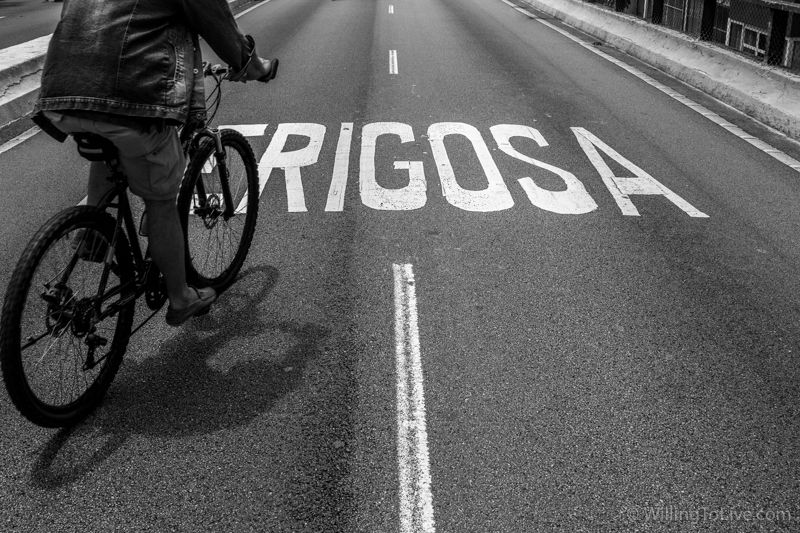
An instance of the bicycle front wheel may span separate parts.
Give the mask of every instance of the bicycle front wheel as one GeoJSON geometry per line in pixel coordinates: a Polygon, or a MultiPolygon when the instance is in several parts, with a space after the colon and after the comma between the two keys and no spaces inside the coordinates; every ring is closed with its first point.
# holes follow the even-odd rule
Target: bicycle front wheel
{"type": "Polygon", "coordinates": [[[96,208],[82,206],[68,209],[54,217],[40,229],[27,246],[13,273],[6,292],[0,323],[0,357],[5,385],[14,404],[23,415],[35,424],[46,427],[61,427],[73,425],[85,417],[99,404],[118,370],[130,336],[135,306],[134,275],[129,247],[123,235],[119,235],[111,265],[104,263],[115,229],[113,217],[96,208]],[[106,288],[103,295],[98,294],[104,279],[106,288]]]}
{"type": "Polygon", "coordinates": [[[187,276],[190,283],[197,286],[211,286],[220,291],[229,287],[234,281],[246,259],[256,226],[259,196],[259,181],[256,161],[251,147],[242,134],[233,130],[222,130],[220,134],[224,154],[220,156],[216,151],[216,144],[212,138],[206,137],[201,140],[188,165],[178,198],[178,206],[185,237],[187,276]]]}

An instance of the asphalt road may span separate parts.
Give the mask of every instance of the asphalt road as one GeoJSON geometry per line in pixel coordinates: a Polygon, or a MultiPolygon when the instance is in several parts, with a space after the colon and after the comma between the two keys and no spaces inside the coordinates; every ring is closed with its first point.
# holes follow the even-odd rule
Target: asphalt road
{"type": "Polygon", "coordinates": [[[0,0],[0,49],[6,48],[15,45],[52,33],[61,13],[62,3],[54,2],[46,2],[42,0],[0,0]]]}
{"type": "MultiPolygon", "coordinates": [[[[798,145],[671,79],[576,33],[588,48],[498,0],[366,1],[273,0],[240,18],[240,26],[255,37],[262,55],[281,57],[279,78],[267,84],[228,85],[218,124],[266,124],[265,133],[250,138],[265,178],[257,233],[241,279],[205,317],[177,330],[152,321],[132,341],[123,366],[100,410],[79,427],[59,432],[32,427],[0,396],[0,529],[12,531],[188,531],[441,532],[794,531],[798,530],[800,295],[800,174],[740,137],[753,136],[798,160],[798,145]],[[420,416],[400,425],[398,359],[417,353],[421,361],[427,447],[404,447],[409,427],[420,437],[420,416]],[[622,60],[741,128],[739,137],[591,50],[622,60]],[[410,324],[408,308],[416,312],[420,343],[398,341],[397,324],[410,324]],[[414,282],[397,281],[397,264],[413,270],[414,282]],[[415,298],[398,301],[397,287],[414,287],[415,298]],[[331,185],[348,176],[342,196],[331,185]]],[[[0,281],[4,285],[31,231],[57,210],[82,200],[84,164],[70,145],[59,145],[40,134],[1,154],[0,281]]]]}

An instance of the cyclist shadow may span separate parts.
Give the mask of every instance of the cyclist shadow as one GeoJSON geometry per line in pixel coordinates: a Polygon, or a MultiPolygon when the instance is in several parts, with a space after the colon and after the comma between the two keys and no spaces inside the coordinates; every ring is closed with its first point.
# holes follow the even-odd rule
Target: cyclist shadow
{"type": "Polygon", "coordinates": [[[49,490],[74,482],[95,469],[123,446],[131,435],[143,435],[159,438],[176,438],[212,432],[245,424],[270,409],[278,400],[301,384],[307,362],[319,354],[319,342],[329,333],[324,327],[310,323],[302,324],[264,319],[257,308],[277,283],[278,273],[273,267],[258,267],[247,270],[221,298],[209,316],[195,319],[176,336],[162,345],[158,354],[139,363],[125,362],[104,403],[95,415],[79,426],[59,431],[45,446],[32,470],[32,483],[49,490]],[[285,341],[274,350],[276,336],[285,341]],[[266,336],[267,343],[260,344],[259,336],[266,336]],[[237,348],[225,349],[235,341],[237,348]]]}

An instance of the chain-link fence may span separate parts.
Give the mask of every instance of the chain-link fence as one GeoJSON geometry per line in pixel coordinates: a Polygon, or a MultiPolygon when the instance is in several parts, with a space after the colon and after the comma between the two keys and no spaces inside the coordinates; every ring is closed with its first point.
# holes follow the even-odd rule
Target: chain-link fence
{"type": "Polygon", "coordinates": [[[800,0],[586,0],[620,12],[624,12],[707,41],[716,43],[770,65],[781,66],[800,73],[800,0]]]}

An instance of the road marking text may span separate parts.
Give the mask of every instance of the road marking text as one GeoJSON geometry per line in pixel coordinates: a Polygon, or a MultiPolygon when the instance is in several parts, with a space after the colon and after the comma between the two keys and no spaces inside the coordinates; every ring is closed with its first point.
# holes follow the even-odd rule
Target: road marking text
{"type": "MultiPolygon", "coordinates": [[[[511,193],[481,132],[473,126],[458,122],[441,122],[430,125],[423,137],[427,138],[445,200],[452,206],[466,211],[487,212],[506,210],[516,205],[511,193]],[[480,165],[485,184],[481,190],[468,189],[460,185],[445,140],[460,139],[468,141],[480,165]]],[[[599,207],[577,176],[570,171],[521,153],[511,145],[511,138],[528,138],[541,148],[550,146],[541,132],[527,125],[501,124],[488,129],[498,149],[505,155],[533,166],[530,175],[515,179],[532,205],[553,213],[578,215],[593,212],[599,207]],[[565,186],[554,190],[548,189],[536,184],[535,177],[555,174],[565,186]]],[[[415,142],[416,138],[411,126],[400,122],[374,122],[362,126],[358,179],[360,199],[365,206],[378,210],[400,211],[420,209],[427,204],[430,181],[422,161],[397,160],[393,162],[394,170],[403,172],[405,184],[401,187],[389,188],[379,183],[376,162],[379,139],[393,137],[404,144],[415,142]]],[[[584,127],[571,127],[577,144],[595,169],[624,216],[641,216],[632,198],[639,196],[660,196],[692,218],[705,218],[709,217],[584,127]],[[626,170],[617,176],[609,166],[607,158],[626,170]]],[[[259,163],[261,193],[276,169],[282,170],[285,178],[288,212],[308,212],[301,170],[317,163],[326,137],[326,126],[314,123],[280,123],[259,163]],[[290,139],[305,138],[305,146],[291,150],[286,147],[290,139]]],[[[343,123],[340,128],[325,211],[338,212],[344,210],[344,199],[349,175],[349,157],[352,149],[354,128],[353,123],[343,123]]]]}

